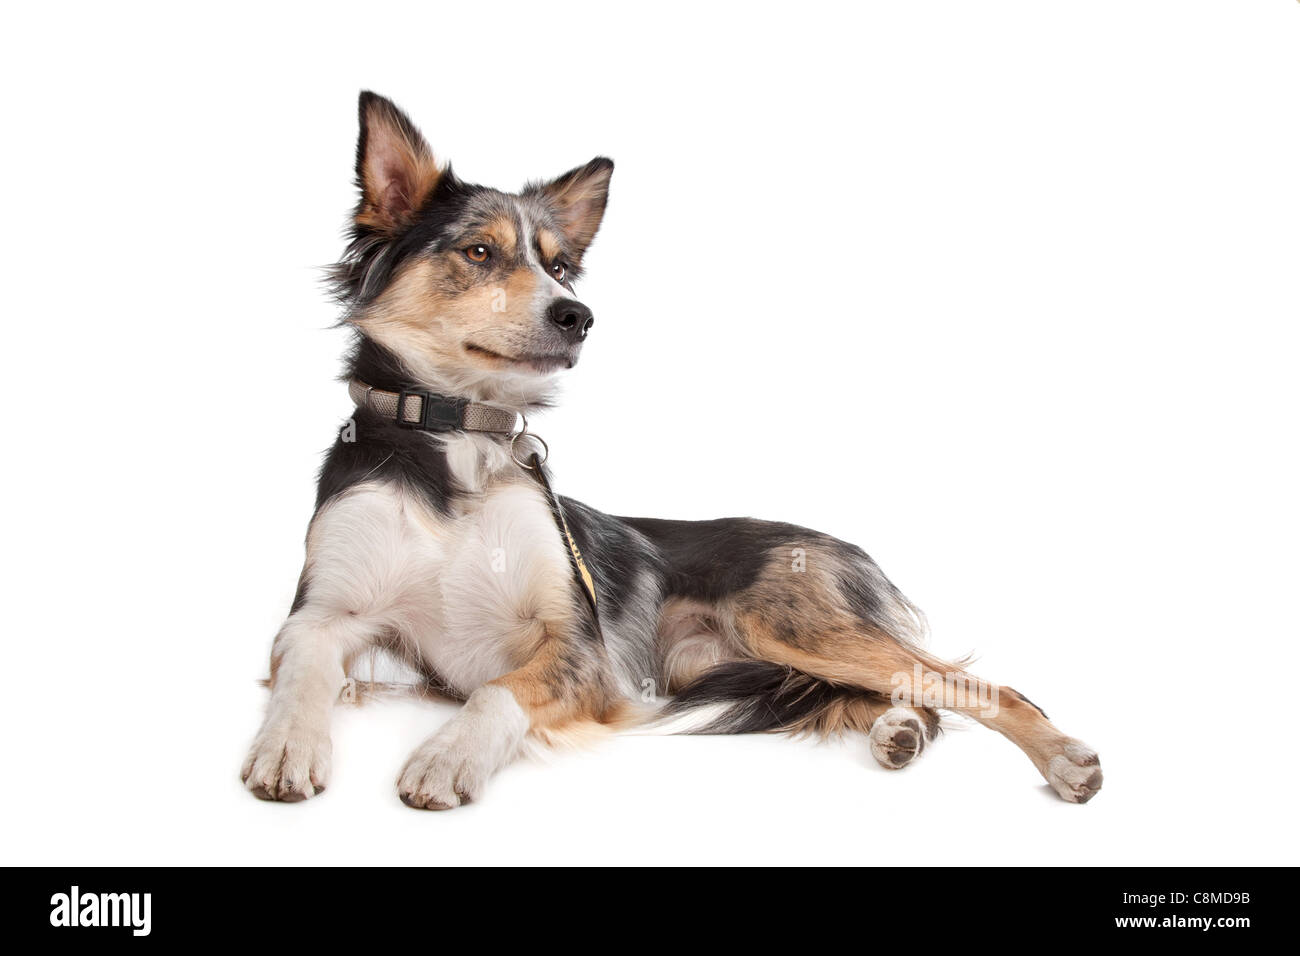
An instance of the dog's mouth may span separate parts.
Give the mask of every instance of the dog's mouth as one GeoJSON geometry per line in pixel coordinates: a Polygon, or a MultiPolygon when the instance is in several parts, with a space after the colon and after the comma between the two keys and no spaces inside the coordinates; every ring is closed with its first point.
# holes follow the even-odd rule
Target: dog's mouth
{"type": "Polygon", "coordinates": [[[504,366],[528,368],[544,373],[550,372],[563,368],[572,368],[576,361],[576,350],[556,353],[531,353],[520,355],[507,355],[473,343],[466,343],[464,347],[466,352],[486,358],[504,366]]]}

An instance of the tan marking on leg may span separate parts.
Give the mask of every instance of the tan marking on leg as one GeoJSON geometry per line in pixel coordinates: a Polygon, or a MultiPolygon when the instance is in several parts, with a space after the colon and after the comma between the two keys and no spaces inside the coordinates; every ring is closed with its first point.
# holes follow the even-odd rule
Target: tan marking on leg
{"type": "MultiPolygon", "coordinates": [[[[858,632],[832,632],[819,636],[816,653],[790,647],[764,627],[761,620],[749,620],[741,625],[757,656],[785,664],[822,679],[891,694],[897,686],[897,675],[913,675],[918,664],[925,671],[946,675],[951,674],[977,680],[955,664],[949,664],[923,652],[894,643],[889,639],[858,632]]],[[[1070,802],[1086,802],[1101,787],[1102,777],[1096,753],[1079,741],[1062,733],[1035,707],[1014,691],[983,681],[980,693],[967,696],[966,700],[942,704],[943,708],[964,714],[1002,734],[1022,749],[1057,793],[1070,802]],[[989,713],[975,699],[997,700],[996,713],[989,713]]]]}
{"type": "Polygon", "coordinates": [[[489,683],[509,689],[528,717],[530,730],[555,728],[571,721],[584,719],[599,721],[614,713],[613,699],[600,679],[600,664],[594,660],[585,660],[592,652],[585,648],[574,650],[563,640],[547,635],[535,648],[530,659],[519,668],[489,683]]]}

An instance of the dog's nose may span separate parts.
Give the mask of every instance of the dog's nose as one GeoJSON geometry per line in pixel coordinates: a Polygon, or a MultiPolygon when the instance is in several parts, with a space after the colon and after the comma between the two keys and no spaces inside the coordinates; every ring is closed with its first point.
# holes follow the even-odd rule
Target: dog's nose
{"type": "Polygon", "coordinates": [[[574,342],[580,342],[585,339],[594,322],[593,314],[587,306],[573,299],[563,298],[555,300],[549,307],[548,316],[566,338],[574,342]]]}

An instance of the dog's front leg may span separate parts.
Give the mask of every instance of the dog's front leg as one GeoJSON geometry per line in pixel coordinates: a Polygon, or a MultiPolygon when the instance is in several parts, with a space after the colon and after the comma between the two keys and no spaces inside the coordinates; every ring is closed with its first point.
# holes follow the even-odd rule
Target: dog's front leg
{"type": "Polygon", "coordinates": [[[271,678],[272,692],[265,720],[243,763],[242,778],[250,791],[261,799],[296,802],[322,792],[328,779],[331,755],[330,716],[345,678],[345,658],[366,640],[356,619],[309,606],[292,613],[277,636],[272,653],[271,678]]]}
{"type": "Polygon", "coordinates": [[[397,781],[399,796],[409,807],[434,810],[454,808],[477,797],[490,776],[515,757],[529,728],[529,718],[509,689],[496,684],[489,684],[475,690],[468,698],[462,710],[412,754],[397,781]]]}
{"type": "Polygon", "coordinates": [[[548,627],[548,634],[527,664],[473,691],[462,710],[412,754],[397,781],[399,796],[408,806],[431,810],[450,809],[477,798],[490,776],[517,756],[525,735],[531,730],[545,730],[579,719],[603,720],[611,710],[604,655],[599,643],[585,637],[567,638],[554,637],[548,627]]]}

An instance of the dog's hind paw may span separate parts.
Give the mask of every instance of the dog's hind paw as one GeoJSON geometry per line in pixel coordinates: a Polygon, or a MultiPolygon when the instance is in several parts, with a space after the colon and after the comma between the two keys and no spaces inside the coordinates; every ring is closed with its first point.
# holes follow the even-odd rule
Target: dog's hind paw
{"type": "Polygon", "coordinates": [[[886,769],[900,769],[914,760],[923,750],[928,741],[924,724],[915,711],[905,707],[893,707],[876,719],[870,730],[870,749],[876,760],[886,769]]]}
{"type": "Polygon", "coordinates": [[[331,745],[328,734],[295,727],[268,727],[258,734],[243,764],[241,778],[251,793],[260,799],[284,802],[299,802],[320,793],[325,789],[330,767],[331,745]]]}
{"type": "Polygon", "coordinates": [[[1047,781],[1061,798],[1071,803],[1087,803],[1102,787],[1103,777],[1098,754],[1080,741],[1067,738],[1060,746],[1059,751],[1048,759],[1043,773],[1047,781]]]}

